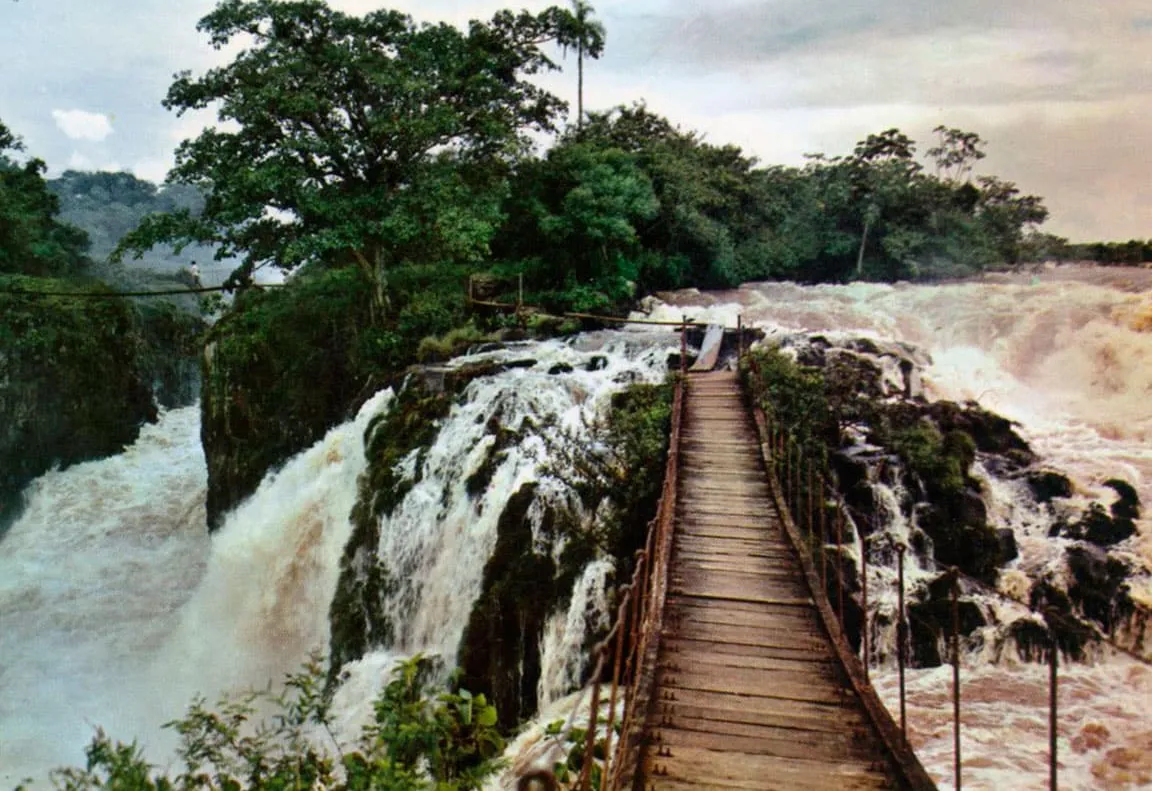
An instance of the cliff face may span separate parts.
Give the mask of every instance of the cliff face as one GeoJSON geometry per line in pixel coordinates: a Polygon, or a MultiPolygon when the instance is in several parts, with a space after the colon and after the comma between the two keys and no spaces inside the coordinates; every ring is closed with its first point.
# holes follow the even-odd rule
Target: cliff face
{"type": "Polygon", "coordinates": [[[369,378],[355,365],[368,318],[361,315],[361,291],[353,273],[336,273],[331,277],[285,289],[240,295],[228,316],[212,327],[205,346],[201,367],[202,441],[208,468],[207,512],[210,531],[220,527],[224,516],[255,491],[264,476],[292,456],[320,439],[327,429],[349,416],[371,392],[369,378]]]}
{"type": "MultiPolygon", "coordinates": [[[[158,416],[148,381],[142,373],[137,354],[140,338],[135,313],[122,299],[88,299],[0,294],[0,531],[19,514],[23,486],[56,465],[62,467],[116,453],[135,439],[142,424],[158,416]]],[[[72,283],[20,277],[3,279],[7,288],[41,292],[77,289],[72,283]]]]}

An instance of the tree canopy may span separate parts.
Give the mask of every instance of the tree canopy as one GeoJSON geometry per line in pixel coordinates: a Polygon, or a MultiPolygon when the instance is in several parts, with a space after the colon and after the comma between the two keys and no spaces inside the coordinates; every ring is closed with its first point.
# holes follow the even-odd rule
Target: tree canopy
{"type": "Polygon", "coordinates": [[[0,273],[40,276],[59,276],[77,273],[87,266],[88,238],[84,232],[57,219],[59,207],[57,198],[48,188],[43,176],[46,169],[45,163],[37,158],[29,158],[21,164],[14,157],[24,150],[21,140],[0,121],[0,273]]]}
{"type": "Polygon", "coordinates": [[[572,28],[570,13],[554,7],[539,14],[499,12],[488,22],[473,21],[466,32],[446,24],[418,24],[402,13],[383,9],[360,17],[338,12],[318,0],[224,0],[198,24],[217,49],[238,41],[248,44],[230,63],[198,77],[183,72],[172,85],[163,104],[178,113],[214,107],[222,123],[179,145],[169,181],[202,188],[207,198],[201,215],[186,211],[151,217],[126,241],[125,250],[142,250],[158,242],[216,244],[218,258],[240,257],[239,281],[266,264],[290,270],[304,263],[358,264],[383,291],[384,272],[399,263],[479,259],[499,221],[500,184],[507,167],[527,150],[529,130],[551,130],[566,105],[527,78],[556,66],[541,48],[548,41],[566,42],[572,28]]]}
{"type": "Polygon", "coordinates": [[[985,143],[976,133],[940,126],[927,156],[935,172],[927,172],[912,139],[896,128],[868,135],[846,156],[813,155],[803,167],[762,166],[735,146],[714,144],[638,104],[578,115],[577,123],[555,137],[542,156],[530,144],[532,133],[554,133],[566,105],[531,81],[533,76],[556,67],[545,46],[577,50],[578,60],[603,54],[604,30],[583,0],[537,13],[502,11],[463,30],[446,24],[418,24],[400,12],[381,9],[359,17],[332,10],[321,0],[224,0],[198,24],[214,47],[243,46],[231,62],[201,75],[179,74],[164,103],[177,113],[214,108],[220,123],[179,146],[170,180],[204,194],[203,212],[184,207],[146,218],[121,249],[138,253],[157,243],[215,245],[217,258],[242,262],[229,284],[240,285],[259,267],[359,267],[371,292],[373,323],[395,310],[389,280],[400,266],[464,266],[524,277],[535,298],[553,307],[610,309],[654,289],[682,286],[727,287],[752,279],[780,278],[809,282],[961,276],[1020,259],[1035,247],[1028,232],[1048,215],[1039,199],[996,177],[972,174],[985,143]]]}

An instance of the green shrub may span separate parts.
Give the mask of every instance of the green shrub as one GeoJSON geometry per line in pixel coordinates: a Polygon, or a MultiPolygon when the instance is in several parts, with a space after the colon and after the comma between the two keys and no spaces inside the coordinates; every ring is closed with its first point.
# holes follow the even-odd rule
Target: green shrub
{"type": "Polygon", "coordinates": [[[52,780],[60,791],[299,791],[314,789],[333,791],[473,791],[497,768],[505,744],[496,727],[496,710],[483,697],[464,690],[435,694],[431,681],[436,674],[436,662],[419,655],[399,663],[374,706],[374,719],[353,746],[334,743],[329,699],[325,696],[321,661],[314,657],[300,673],[288,676],[284,694],[256,693],[221,700],[215,709],[208,708],[203,699],[195,700],[184,717],[165,725],[180,735],[178,755],[186,768],[172,776],[157,772],[146,762],[138,745],[114,742],[100,729],[86,750],[86,768],[64,768],[53,771],[52,780]],[[257,710],[270,706],[275,714],[269,719],[256,721],[257,710]],[[327,733],[331,747],[321,746],[311,734],[327,733]]]}

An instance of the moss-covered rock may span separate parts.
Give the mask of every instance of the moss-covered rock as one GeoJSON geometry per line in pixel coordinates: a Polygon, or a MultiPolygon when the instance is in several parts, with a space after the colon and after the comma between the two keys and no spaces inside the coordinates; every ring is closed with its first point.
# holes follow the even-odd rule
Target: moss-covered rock
{"type": "Polygon", "coordinates": [[[62,467],[116,453],[135,440],[142,424],[156,419],[157,413],[140,359],[141,333],[133,308],[124,300],[99,296],[92,298],[25,296],[5,292],[20,290],[37,293],[87,291],[97,295],[111,293],[100,284],[0,275],[0,317],[0,531],[18,515],[24,485],[54,466],[62,467]]]}
{"type": "Polygon", "coordinates": [[[462,684],[467,688],[485,693],[497,708],[502,726],[510,729],[537,710],[537,683],[540,677],[540,638],[546,619],[556,604],[558,591],[555,561],[548,555],[534,551],[533,531],[528,512],[536,493],[534,484],[526,484],[510,498],[499,520],[496,546],[484,569],[481,595],[473,607],[458,659],[463,672],[462,684]]]}
{"type": "Polygon", "coordinates": [[[1073,492],[1072,484],[1066,476],[1058,472],[1050,470],[1037,470],[1028,474],[1026,480],[1037,502],[1047,503],[1056,498],[1066,498],[1071,496],[1073,492]]]}
{"type": "Polygon", "coordinates": [[[205,350],[203,372],[203,441],[209,476],[207,505],[210,528],[218,527],[224,515],[253,492],[267,472],[321,438],[328,429],[351,416],[376,390],[401,381],[409,365],[417,361],[420,340],[466,325],[464,273],[449,267],[410,266],[393,270],[388,277],[390,309],[386,316],[374,315],[369,298],[370,289],[357,269],[306,271],[292,278],[286,288],[248,291],[238,296],[232,310],[211,330],[205,350]]]}
{"type": "Polygon", "coordinates": [[[390,645],[396,628],[386,615],[386,602],[395,589],[385,558],[378,557],[382,521],[391,514],[418,480],[403,476],[398,467],[409,454],[429,447],[435,439],[441,422],[451,408],[451,393],[431,392],[415,379],[396,398],[390,409],[373,420],[366,429],[364,440],[367,465],[358,482],[358,498],[351,515],[353,531],[342,555],[337,589],[329,610],[330,634],[330,669],[334,676],[346,662],[358,659],[374,647],[390,645]]]}
{"type": "Polygon", "coordinates": [[[1068,597],[1084,616],[1097,622],[1108,632],[1131,615],[1135,606],[1130,596],[1127,580],[1131,570],[1125,562],[1092,545],[1075,545],[1067,548],[1066,555],[1068,567],[1074,582],[1068,588],[1068,597]]]}
{"type": "Polygon", "coordinates": [[[220,526],[224,515],[253,493],[267,472],[321,438],[328,429],[346,416],[368,394],[365,375],[357,366],[354,351],[358,338],[364,345],[381,339],[366,337],[369,320],[366,298],[358,273],[346,269],[307,278],[289,288],[239,295],[232,311],[211,329],[203,357],[202,438],[208,469],[207,511],[210,530],[220,526]]]}

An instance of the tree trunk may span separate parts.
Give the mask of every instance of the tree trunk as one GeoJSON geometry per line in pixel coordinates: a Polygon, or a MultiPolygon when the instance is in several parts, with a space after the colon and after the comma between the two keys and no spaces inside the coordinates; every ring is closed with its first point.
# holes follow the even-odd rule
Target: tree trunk
{"type": "Polygon", "coordinates": [[[863,231],[857,257],[855,272],[855,279],[861,279],[865,249],[872,221],[870,217],[866,217],[863,231]]]}
{"type": "Polygon", "coordinates": [[[583,45],[581,42],[578,46],[578,106],[577,127],[578,131],[582,129],[584,112],[583,111],[583,85],[584,81],[583,68],[583,45]]]}

